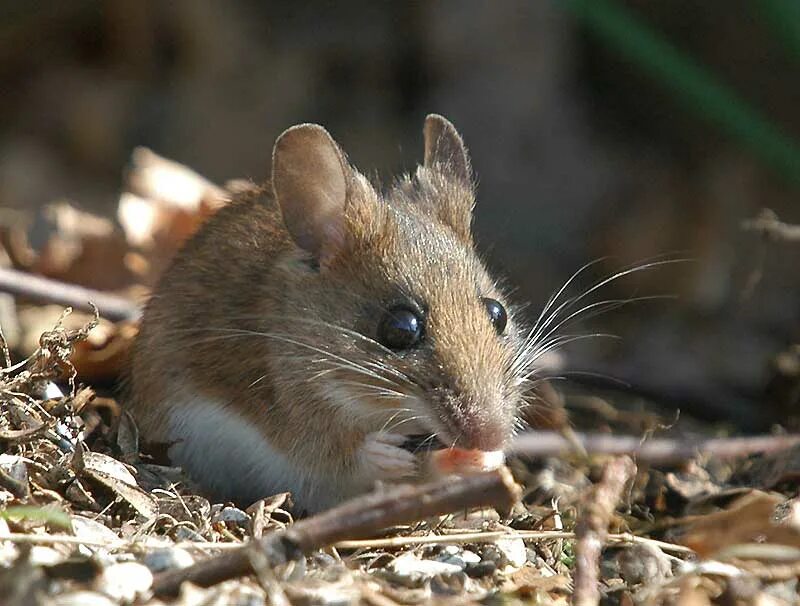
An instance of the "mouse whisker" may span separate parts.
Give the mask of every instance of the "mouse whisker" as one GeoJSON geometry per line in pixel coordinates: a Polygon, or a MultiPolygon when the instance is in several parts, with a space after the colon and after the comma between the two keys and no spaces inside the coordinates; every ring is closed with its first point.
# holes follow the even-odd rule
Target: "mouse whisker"
{"type": "Polygon", "coordinates": [[[538,329],[540,325],[548,315],[548,311],[556,302],[563,293],[567,290],[571,283],[577,279],[582,273],[591,267],[600,263],[608,259],[608,257],[601,257],[585,264],[572,274],[564,283],[548,300],[526,338],[526,341],[531,339],[538,329]]]}
{"type": "MultiPolygon", "coordinates": [[[[376,374],[384,379],[383,382],[400,389],[415,385],[410,381],[390,373],[387,375],[380,374],[386,370],[379,366],[375,366],[374,372],[370,367],[374,366],[367,361],[359,365],[365,367],[365,372],[357,371],[359,374],[374,378],[376,374]]],[[[347,370],[355,370],[352,365],[342,363],[337,360],[325,360],[331,365],[317,374],[321,376],[332,373],[336,371],[347,370]]]]}
{"type": "Polygon", "coordinates": [[[357,372],[359,371],[372,378],[380,381],[391,382],[387,377],[380,375],[357,363],[338,355],[315,346],[279,333],[270,333],[250,330],[246,329],[219,328],[217,329],[206,329],[204,330],[223,332],[232,334],[219,335],[209,340],[242,337],[260,337],[272,339],[300,347],[305,348],[342,363],[352,370],[357,372]]]}
{"type": "Polygon", "coordinates": [[[382,426],[378,431],[380,433],[388,431],[387,428],[396,418],[406,411],[413,412],[407,409],[400,409],[393,414],[386,420],[382,426]]]}
{"type": "MultiPolygon", "coordinates": [[[[552,339],[535,350],[531,355],[529,361],[530,366],[539,358],[549,352],[560,348],[573,342],[593,338],[604,338],[621,339],[618,335],[606,333],[587,333],[589,334],[568,335],[564,335],[552,339]]],[[[525,380],[539,371],[538,367],[532,367],[521,377],[525,380]]]]}
{"type": "Polygon", "coordinates": [[[289,316],[273,314],[269,315],[263,315],[242,316],[238,316],[234,319],[262,319],[270,317],[278,317],[283,320],[315,326],[319,326],[339,331],[345,335],[353,337],[378,349],[387,356],[396,357],[396,353],[382,344],[364,334],[346,327],[329,322],[323,320],[298,316],[289,316]]]}
{"type": "Polygon", "coordinates": [[[618,308],[629,303],[656,299],[673,298],[669,295],[660,295],[636,297],[625,299],[610,299],[591,303],[573,311],[573,307],[588,296],[614,281],[634,273],[688,260],[684,258],[665,259],[660,256],[624,268],[600,280],[578,295],[571,297],[556,305],[558,301],[570,285],[589,268],[607,259],[597,259],[582,266],[571,276],[547,302],[533,326],[526,334],[510,365],[510,373],[514,375],[523,372],[528,372],[532,363],[544,354],[567,343],[548,341],[555,333],[579,320],[586,320],[618,308]]]}
{"type": "Polygon", "coordinates": [[[337,381],[337,385],[360,389],[367,393],[371,397],[376,396],[394,400],[399,399],[411,398],[412,396],[406,393],[383,387],[355,381],[343,381],[337,381]]]}
{"type": "Polygon", "coordinates": [[[595,302],[587,305],[571,313],[552,327],[540,337],[538,343],[532,340],[524,343],[515,356],[510,367],[510,372],[513,374],[529,363],[530,354],[535,351],[548,339],[559,330],[573,324],[579,319],[583,321],[596,317],[630,303],[673,298],[669,295],[653,295],[620,299],[612,299],[595,302]]]}
{"type": "Polygon", "coordinates": [[[540,337],[543,341],[548,338],[560,329],[570,325],[579,319],[584,320],[593,318],[631,303],[655,300],[670,299],[675,297],[669,295],[652,295],[648,296],[631,297],[626,299],[612,299],[595,302],[587,305],[571,313],[552,327],[540,337]]]}
{"type": "Polygon", "coordinates": [[[390,433],[396,430],[397,428],[406,423],[417,421],[423,417],[418,415],[417,416],[413,416],[402,419],[394,423],[390,426],[386,426],[380,431],[385,431],[390,433]]]}
{"type": "Polygon", "coordinates": [[[436,444],[438,437],[436,432],[431,433],[423,440],[413,449],[412,454],[416,454],[422,451],[432,450],[436,444]]]}
{"type": "MultiPolygon", "coordinates": [[[[384,355],[395,358],[397,354],[373,339],[359,332],[326,321],[292,316],[280,316],[285,320],[289,320],[310,325],[315,325],[338,331],[378,350],[384,355]]],[[[393,376],[401,381],[414,384],[419,383],[406,373],[378,359],[374,359],[363,363],[365,366],[377,369],[393,376]]],[[[201,329],[178,329],[174,332],[181,332],[185,330],[239,332],[243,335],[255,336],[269,336],[262,331],[243,328],[212,328],[201,329]]],[[[238,316],[234,319],[262,319],[268,316],[262,315],[238,316]]],[[[281,335],[289,338],[292,335],[281,335]]],[[[276,333],[268,333],[274,335],[276,333]]],[[[362,351],[362,353],[370,353],[362,351]]]]}
{"type": "Polygon", "coordinates": [[[664,260],[642,263],[618,271],[605,278],[600,280],[579,295],[569,298],[556,308],[550,314],[547,320],[538,327],[532,338],[535,342],[543,332],[557,318],[558,314],[576,304],[601,288],[615,281],[627,276],[643,271],[667,265],[686,261],[686,259],[668,259],[664,260]]]}
{"type": "Polygon", "coordinates": [[[262,374],[262,375],[248,385],[248,389],[252,389],[254,387],[259,383],[264,380],[268,377],[268,374],[262,374]]]}

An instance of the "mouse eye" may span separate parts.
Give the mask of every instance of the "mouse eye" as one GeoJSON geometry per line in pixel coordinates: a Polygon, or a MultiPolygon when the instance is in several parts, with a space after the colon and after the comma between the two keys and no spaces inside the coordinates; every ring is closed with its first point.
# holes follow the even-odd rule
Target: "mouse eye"
{"type": "Polygon", "coordinates": [[[411,348],[418,344],[422,336],[423,328],[423,321],[419,313],[405,306],[398,306],[388,311],[381,320],[378,329],[378,340],[387,347],[394,350],[402,350],[411,348]]]}
{"type": "Polygon", "coordinates": [[[496,300],[489,298],[483,298],[482,300],[486,308],[491,321],[495,328],[497,333],[501,335],[504,331],[507,323],[507,312],[501,303],[496,300]]]}

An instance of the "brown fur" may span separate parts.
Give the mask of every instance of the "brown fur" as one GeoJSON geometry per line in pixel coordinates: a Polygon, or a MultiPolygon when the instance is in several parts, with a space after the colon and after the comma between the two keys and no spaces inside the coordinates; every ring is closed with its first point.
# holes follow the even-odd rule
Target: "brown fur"
{"type": "Polygon", "coordinates": [[[446,442],[486,450],[502,449],[510,438],[521,397],[519,372],[510,370],[524,340],[512,316],[504,335],[497,335],[480,298],[490,297],[510,305],[475,253],[469,228],[474,200],[468,157],[459,136],[445,119],[431,117],[426,128],[426,165],[381,196],[338,152],[347,190],[339,201],[339,185],[326,188],[338,169],[318,160],[328,144],[325,131],[306,131],[288,144],[292,158],[282,158],[297,175],[287,177],[276,158],[275,183],[243,195],[218,212],[185,246],[163,277],[147,307],[132,362],[131,404],[145,437],[164,441],[165,419],[175,392],[189,388],[200,396],[222,401],[243,416],[293,462],[316,473],[344,477],[353,467],[355,454],[364,435],[380,430],[403,403],[390,397],[368,398],[369,390],[387,383],[337,366],[337,359],[368,365],[376,360],[414,379],[396,390],[417,394],[427,402],[427,418],[407,425],[418,433],[435,432],[446,442]],[[425,339],[419,348],[391,356],[353,333],[375,340],[377,327],[387,306],[411,299],[428,312],[425,339]],[[357,391],[351,383],[365,384],[363,405],[374,414],[335,405],[323,394],[337,382],[357,391]],[[288,210],[284,198],[326,196],[325,217],[313,215],[314,207],[288,210]],[[333,230],[325,231],[331,222],[341,221],[333,230]]]}

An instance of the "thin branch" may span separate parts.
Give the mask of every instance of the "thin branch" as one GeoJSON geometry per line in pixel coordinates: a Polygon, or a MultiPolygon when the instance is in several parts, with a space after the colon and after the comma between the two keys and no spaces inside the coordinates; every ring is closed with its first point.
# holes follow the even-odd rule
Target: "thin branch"
{"type": "MultiPolygon", "coordinates": [[[[575,540],[575,533],[568,531],[474,531],[476,532],[369,539],[340,541],[332,545],[338,550],[382,549],[432,544],[442,545],[493,542],[500,538],[521,539],[525,541],[575,540]]],[[[127,550],[140,550],[147,547],[146,541],[120,539],[116,541],[103,541],[68,535],[13,533],[0,533],[0,542],[42,545],[80,545],[112,551],[127,550]]],[[[626,533],[608,534],[607,543],[624,544],[651,544],[668,553],[691,555],[695,553],[691,548],[679,545],[626,533]]],[[[179,549],[209,551],[233,551],[243,548],[244,542],[183,541],[178,541],[170,546],[179,549]]]]}
{"type": "MultiPolygon", "coordinates": [[[[500,538],[519,539],[526,541],[540,541],[560,539],[572,540],[576,538],[575,533],[568,531],[484,531],[452,534],[399,537],[392,537],[376,539],[341,541],[335,544],[336,549],[379,549],[434,544],[460,544],[493,542],[500,538]]],[[[651,544],[666,552],[690,555],[696,553],[692,549],[684,546],[624,533],[608,534],[607,539],[608,543],[631,544],[651,544]]]]}
{"type": "MultiPolygon", "coordinates": [[[[677,463],[701,456],[713,456],[717,458],[738,458],[758,453],[762,454],[778,452],[800,445],[800,434],[769,435],[729,438],[714,438],[702,440],[691,439],[654,438],[645,440],[635,436],[618,436],[603,434],[575,433],[574,438],[587,454],[630,455],[640,462],[655,464],[677,463]]],[[[508,453],[524,457],[531,457],[579,455],[574,444],[560,433],[549,431],[533,431],[516,436],[508,453]]]]}
{"type": "Polygon", "coordinates": [[[5,292],[17,296],[25,297],[44,302],[67,306],[89,313],[93,312],[92,302],[97,308],[101,316],[111,321],[136,320],[140,314],[139,306],[129,299],[124,297],[78,286],[8,268],[0,268],[0,292],[5,292]]]}
{"type": "Polygon", "coordinates": [[[764,238],[769,240],[791,242],[800,242],[800,225],[790,224],[780,221],[775,212],[769,209],[764,209],[753,219],[746,220],[741,223],[742,230],[756,232],[764,238]]]}
{"type": "Polygon", "coordinates": [[[43,422],[33,427],[17,430],[10,430],[0,429],[0,443],[5,442],[24,442],[29,441],[36,437],[40,434],[45,432],[51,427],[51,423],[43,422]]]}
{"type": "Polygon", "coordinates": [[[353,500],[321,514],[299,521],[287,529],[274,532],[237,550],[215,556],[184,569],[169,571],[155,576],[152,590],[159,595],[175,595],[184,581],[207,587],[252,572],[250,550],[256,549],[263,553],[270,565],[280,564],[346,539],[354,539],[368,536],[383,528],[478,506],[493,506],[507,510],[519,497],[519,490],[507,468],[466,478],[447,478],[439,482],[417,486],[402,486],[387,492],[370,494],[353,500]]]}
{"type": "Polygon", "coordinates": [[[16,499],[26,499],[29,495],[29,486],[26,478],[25,480],[19,480],[9,473],[8,473],[0,466],[0,486],[12,494],[16,499]]]}
{"type": "Polygon", "coordinates": [[[581,514],[576,525],[575,533],[576,537],[575,551],[576,555],[574,578],[574,590],[572,602],[574,606],[596,606],[600,601],[599,578],[599,569],[601,552],[607,540],[609,524],[627,483],[636,474],[636,466],[629,457],[623,456],[610,461],[605,467],[601,481],[584,496],[581,514]]]}
{"type": "Polygon", "coordinates": [[[4,369],[10,368],[12,364],[11,359],[9,347],[1,326],[0,328],[0,350],[2,353],[3,358],[2,359],[4,369]]]}

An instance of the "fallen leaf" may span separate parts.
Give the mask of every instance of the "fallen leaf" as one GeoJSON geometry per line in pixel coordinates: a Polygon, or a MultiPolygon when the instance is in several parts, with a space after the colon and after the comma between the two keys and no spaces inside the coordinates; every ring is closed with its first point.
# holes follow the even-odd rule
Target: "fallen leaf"
{"type": "Polygon", "coordinates": [[[673,537],[677,542],[693,549],[702,557],[709,557],[728,546],[743,543],[753,542],[800,546],[800,531],[794,521],[794,515],[788,518],[791,522],[782,522],[777,516],[780,507],[786,503],[786,498],[778,494],[754,490],[731,502],[727,509],[695,517],[673,537]]]}
{"type": "Polygon", "coordinates": [[[77,472],[104,486],[114,494],[128,503],[141,515],[148,519],[154,517],[158,511],[157,499],[143,490],[138,486],[135,478],[131,472],[123,463],[101,453],[91,452],[84,452],[82,447],[77,447],[73,460],[73,464],[77,472]]]}

